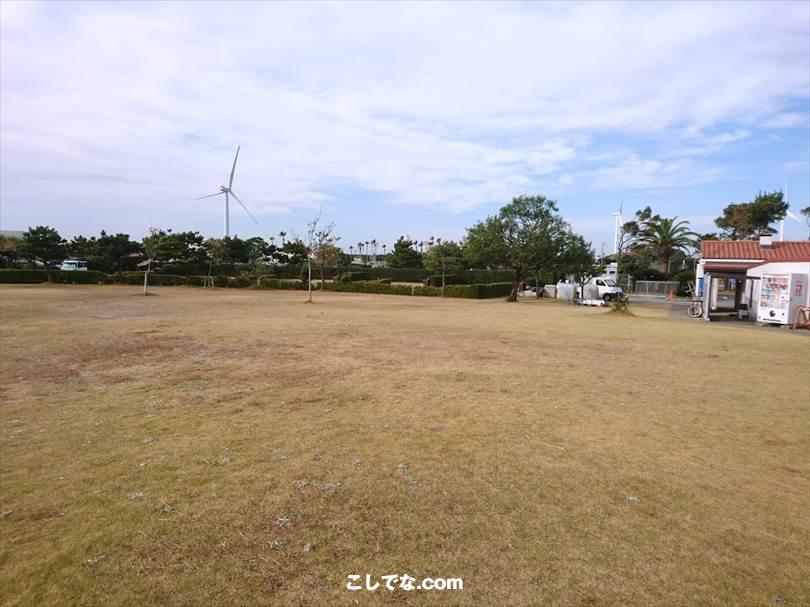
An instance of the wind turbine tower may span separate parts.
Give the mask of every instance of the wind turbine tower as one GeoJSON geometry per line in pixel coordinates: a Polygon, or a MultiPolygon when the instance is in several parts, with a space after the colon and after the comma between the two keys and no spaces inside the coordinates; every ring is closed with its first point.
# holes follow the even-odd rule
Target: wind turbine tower
{"type": "Polygon", "coordinates": [[[614,230],[613,255],[618,254],[619,243],[620,239],[620,231],[622,224],[622,216],[623,200],[622,200],[618,209],[613,214],[615,221],[614,230]]]}
{"type": "Polygon", "coordinates": [[[230,237],[229,222],[229,199],[231,195],[240,205],[257,226],[258,222],[244,204],[232,190],[236,164],[241,146],[238,146],[230,175],[228,186],[220,185],[220,191],[215,193],[196,198],[194,200],[199,200],[210,197],[217,196],[224,194],[225,198],[224,215],[224,237],[230,237]]]}

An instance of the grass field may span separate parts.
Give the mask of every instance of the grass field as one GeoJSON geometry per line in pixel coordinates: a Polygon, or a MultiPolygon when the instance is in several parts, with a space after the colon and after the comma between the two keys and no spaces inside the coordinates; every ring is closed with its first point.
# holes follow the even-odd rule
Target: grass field
{"type": "Polygon", "coordinates": [[[667,307],[636,308],[635,317],[541,301],[510,304],[504,302],[325,293],[308,306],[302,293],[157,287],[154,297],[139,296],[136,287],[0,286],[2,401],[0,411],[0,591],[3,605],[619,605],[807,605],[810,601],[810,338],[790,331],[666,319],[667,307]],[[348,591],[347,575],[463,577],[463,591],[348,591]]]}

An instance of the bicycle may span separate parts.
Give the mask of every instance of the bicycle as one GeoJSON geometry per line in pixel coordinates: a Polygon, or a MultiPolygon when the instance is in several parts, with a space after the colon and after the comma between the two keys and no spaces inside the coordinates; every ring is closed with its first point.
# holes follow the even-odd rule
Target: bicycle
{"type": "Polygon", "coordinates": [[[699,318],[703,316],[703,305],[702,298],[696,295],[695,290],[695,283],[688,283],[688,288],[693,301],[687,308],[687,315],[691,318],[699,318]]]}

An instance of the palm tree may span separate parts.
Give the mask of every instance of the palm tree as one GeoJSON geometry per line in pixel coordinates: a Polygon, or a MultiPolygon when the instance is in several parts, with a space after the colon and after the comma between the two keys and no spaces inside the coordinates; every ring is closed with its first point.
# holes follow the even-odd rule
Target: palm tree
{"type": "Polygon", "coordinates": [[[285,242],[285,238],[287,234],[286,232],[282,231],[280,231],[279,234],[280,237],[282,242],[282,247],[284,246],[285,242]]]}
{"type": "Polygon", "coordinates": [[[678,251],[686,252],[689,248],[693,247],[698,234],[689,230],[689,222],[685,220],[678,221],[678,217],[668,218],[655,217],[655,221],[651,220],[645,222],[639,234],[639,241],[649,246],[654,255],[664,263],[665,272],[669,273],[669,262],[672,256],[678,251]]]}

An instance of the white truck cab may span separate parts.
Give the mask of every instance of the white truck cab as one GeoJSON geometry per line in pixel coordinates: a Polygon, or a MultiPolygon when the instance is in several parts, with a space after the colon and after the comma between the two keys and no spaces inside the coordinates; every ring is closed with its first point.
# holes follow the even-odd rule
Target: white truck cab
{"type": "Polygon", "coordinates": [[[64,271],[88,271],[87,262],[83,260],[65,260],[59,265],[59,270],[64,271]]]}

